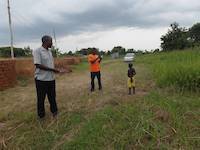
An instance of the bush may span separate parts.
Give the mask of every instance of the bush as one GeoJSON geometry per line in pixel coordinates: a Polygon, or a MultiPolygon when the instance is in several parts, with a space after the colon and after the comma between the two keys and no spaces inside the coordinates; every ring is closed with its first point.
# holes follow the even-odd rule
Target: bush
{"type": "MultiPolygon", "coordinates": [[[[13,48],[15,58],[16,57],[27,57],[32,55],[32,52],[30,48],[28,47],[23,49],[21,48],[13,48]]],[[[0,47],[0,57],[11,57],[11,51],[10,47],[0,47]]]]}
{"type": "Polygon", "coordinates": [[[157,84],[162,87],[167,86],[173,86],[181,90],[199,91],[200,89],[200,49],[196,49],[198,50],[190,51],[175,52],[169,53],[164,53],[157,55],[156,61],[153,65],[153,71],[156,78],[157,84]]]}

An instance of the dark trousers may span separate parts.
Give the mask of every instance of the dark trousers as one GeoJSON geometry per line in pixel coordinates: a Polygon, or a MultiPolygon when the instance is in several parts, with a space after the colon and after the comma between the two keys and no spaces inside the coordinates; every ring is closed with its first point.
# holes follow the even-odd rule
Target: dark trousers
{"type": "Polygon", "coordinates": [[[37,94],[37,112],[39,117],[42,118],[45,116],[45,108],[44,103],[46,95],[47,95],[50,105],[50,110],[53,114],[57,114],[57,110],[56,97],[55,84],[55,80],[53,81],[43,81],[37,80],[35,79],[36,88],[37,94]]]}
{"type": "Polygon", "coordinates": [[[98,72],[91,72],[91,90],[92,92],[95,88],[94,80],[96,76],[98,80],[99,90],[103,89],[102,88],[101,79],[101,75],[100,71],[98,72]]]}

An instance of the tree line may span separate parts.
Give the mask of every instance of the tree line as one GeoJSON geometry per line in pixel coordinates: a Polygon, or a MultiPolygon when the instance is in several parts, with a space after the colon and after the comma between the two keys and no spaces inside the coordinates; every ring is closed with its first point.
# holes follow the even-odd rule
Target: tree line
{"type": "MultiPolygon", "coordinates": [[[[119,53],[119,55],[125,55],[127,53],[136,53],[141,54],[148,53],[148,51],[137,50],[133,49],[125,49],[124,47],[120,46],[116,46],[111,49],[113,50],[108,50],[106,51],[100,50],[97,48],[91,47],[87,48],[83,48],[74,52],[73,51],[69,51],[64,53],[61,52],[58,48],[52,47],[51,52],[52,50],[52,55],[55,57],[75,56],[81,56],[88,55],[91,51],[92,49],[96,49],[100,56],[101,55],[108,55],[108,56],[114,53],[119,53]]],[[[32,50],[28,45],[27,47],[21,48],[15,48],[14,46],[14,56],[17,57],[32,57],[32,50]]],[[[10,47],[0,47],[0,57],[10,57],[10,47]]]]}
{"type": "MultiPolygon", "coordinates": [[[[30,47],[28,45],[27,47],[22,48],[18,48],[14,47],[13,49],[15,58],[16,57],[28,57],[32,56],[32,51],[30,47]]],[[[11,57],[11,48],[9,47],[0,47],[0,57],[7,57],[5,58],[10,57],[11,57]]]]}

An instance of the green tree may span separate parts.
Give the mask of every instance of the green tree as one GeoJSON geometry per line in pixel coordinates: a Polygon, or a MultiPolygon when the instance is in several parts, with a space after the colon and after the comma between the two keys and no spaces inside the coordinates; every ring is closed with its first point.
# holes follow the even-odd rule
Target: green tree
{"type": "Polygon", "coordinates": [[[105,55],[105,52],[103,51],[98,52],[101,54],[99,55],[105,55]]]}
{"type": "Polygon", "coordinates": [[[199,45],[200,41],[200,23],[197,23],[193,25],[189,30],[189,34],[191,41],[192,39],[193,44],[198,43],[199,45]]]}
{"type": "Polygon", "coordinates": [[[71,52],[70,50],[67,54],[67,55],[72,56],[73,54],[72,50],[71,52]]]}
{"type": "Polygon", "coordinates": [[[110,56],[108,55],[111,55],[111,51],[109,49],[106,54],[106,55],[110,56]]]}
{"type": "Polygon", "coordinates": [[[86,55],[90,54],[93,49],[96,49],[97,51],[97,53],[99,53],[99,49],[97,48],[82,48],[81,50],[77,51],[76,50],[76,54],[86,55]]]}
{"type": "Polygon", "coordinates": [[[51,49],[53,57],[57,57],[61,55],[61,51],[60,53],[59,48],[55,48],[53,45],[51,49]]]}
{"type": "Polygon", "coordinates": [[[88,49],[84,48],[80,49],[82,50],[76,51],[76,54],[87,55],[88,55],[88,49]]]}
{"type": "Polygon", "coordinates": [[[190,45],[188,38],[188,32],[186,28],[180,27],[178,23],[175,22],[170,25],[170,28],[166,34],[161,37],[161,46],[164,51],[166,50],[183,49],[189,47],[190,45]]]}
{"type": "Polygon", "coordinates": [[[25,55],[26,56],[32,56],[32,48],[31,50],[30,46],[26,46],[28,47],[24,47],[25,55]]]}
{"type": "Polygon", "coordinates": [[[129,49],[125,52],[130,53],[135,53],[137,51],[133,49],[129,49]]]}
{"type": "Polygon", "coordinates": [[[153,50],[153,53],[158,53],[160,51],[157,47],[157,49],[153,50]]]}
{"type": "Polygon", "coordinates": [[[124,55],[126,52],[125,48],[124,48],[121,46],[118,46],[114,47],[111,51],[111,53],[116,53],[117,51],[120,55],[124,55]]]}

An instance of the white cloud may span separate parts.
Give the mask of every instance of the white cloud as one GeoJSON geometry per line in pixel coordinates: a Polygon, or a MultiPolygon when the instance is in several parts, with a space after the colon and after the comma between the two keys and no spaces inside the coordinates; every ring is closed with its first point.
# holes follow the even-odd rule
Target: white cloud
{"type": "Polygon", "coordinates": [[[160,48],[160,39],[161,35],[167,32],[167,28],[159,28],[149,29],[131,28],[127,28],[123,27],[125,28],[120,28],[112,30],[107,31],[91,32],[93,33],[88,32],[82,33],[78,35],[73,35],[65,37],[62,38],[58,40],[58,44],[57,45],[64,51],[74,50],[82,48],[95,47],[99,48],[102,50],[110,50],[115,46],[122,46],[126,48],[142,49],[146,49],[148,50],[158,48],[160,48]]]}

